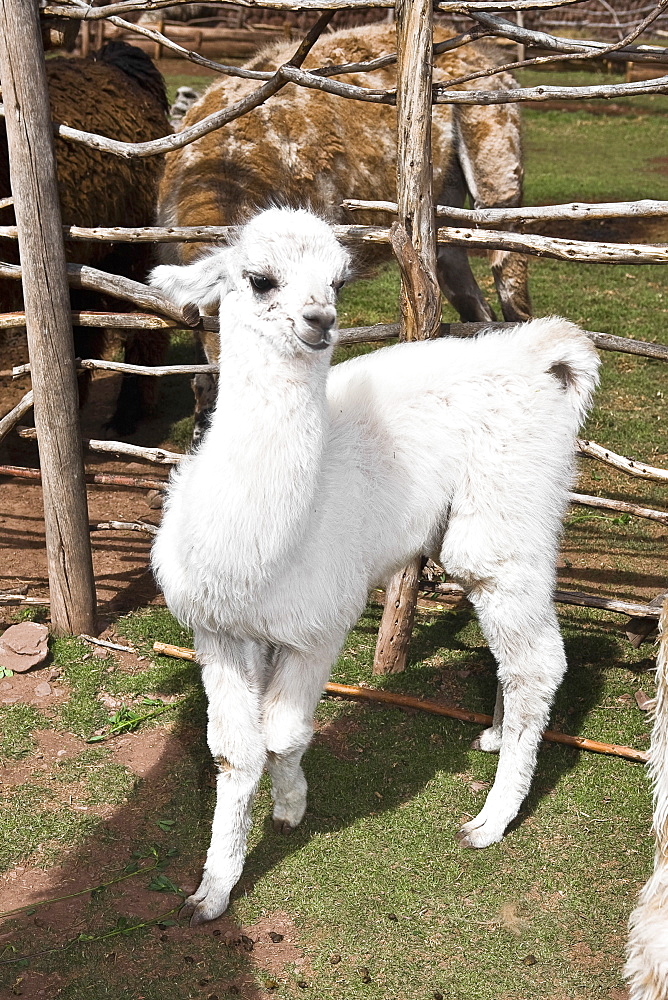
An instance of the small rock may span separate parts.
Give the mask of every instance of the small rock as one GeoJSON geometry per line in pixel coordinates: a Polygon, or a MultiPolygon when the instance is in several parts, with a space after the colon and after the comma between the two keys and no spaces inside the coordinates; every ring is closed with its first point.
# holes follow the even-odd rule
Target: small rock
{"type": "Polygon", "coordinates": [[[96,658],[106,659],[108,655],[108,651],[104,647],[100,647],[96,646],[92,651],[92,656],[96,658]]]}
{"type": "Polygon", "coordinates": [[[150,490],[147,494],[146,498],[149,508],[154,509],[162,509],[163,503],[163,495],[162,491],[156,490],[150,490]]]}
{"type": "Polygon", "coordinates": [[[36,685],[34,689],[34,693],[35,697],[40,698],[49,697],[52,693],[52,689],[50,684],[46,681],[36,685]]]}
{"type": "Polygon", "coordinates": [[[639,709],[642,711],[648,711],[653,705],[654,700],[648,697],[642,689],[635,692],[635,699],[639,709]]]}
{"type": "Polygon", "coordinates": [[[280,943],[284,939],[284,935],[273,931],[269,931],[269,936],[273,944],[280,943]]]}
{"type": "Polygon", "coordinates": [[[24,672],[42,662],[48,656],[48,629],[46,625],[33,622],[23,622],[9,627],[0,638],[0,666],[10,669],[16,672],[24,672]]]}
{"type": "Polygon", "coordinates": [[[58,669],[51,669],[48,674],[47,679],[48,681],[52,681],[58,679],[61,675],[61,671],[58,669]]]}
{"type": "Polygon", "coordinates": [[[535,955],[529,954],[522,959],[522,964],[526,966],[532,966],[538,963],[535,955]]]}
{"type": "Polygon", "coordinates": [[[341,955],[339,954],[332,954],[329,960],[331,965],[335,965],[341,962],[341,955]]]}

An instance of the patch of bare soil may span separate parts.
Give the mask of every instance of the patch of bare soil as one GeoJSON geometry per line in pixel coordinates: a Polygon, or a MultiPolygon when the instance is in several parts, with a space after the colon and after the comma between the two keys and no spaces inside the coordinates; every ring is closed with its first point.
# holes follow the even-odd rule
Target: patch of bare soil
{"type": "Polygon", "coordinates": [[[316,723],[314,738],[314,744],[324,746],[337,758],[343,760],[354,760],[357,756],[357,752],[351,745],[360,730],[359,722],[348,716],[341,716],[340,718],[323,723],[316,723]]]}

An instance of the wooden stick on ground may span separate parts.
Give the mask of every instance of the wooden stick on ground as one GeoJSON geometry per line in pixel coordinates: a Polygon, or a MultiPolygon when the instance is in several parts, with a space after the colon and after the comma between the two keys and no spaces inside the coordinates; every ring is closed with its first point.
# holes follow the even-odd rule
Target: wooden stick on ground
{"type": "MultiPolygon", "coordinates": [[[[408,708],[482,725],[489,726],[492,722],[491,716],[405,695],[397,694],[377,689],[328,683],[325,687],[325,693],[336,696],[357,698],[368,701],[387,704],[398,707],[408,708]]],[[[648,753],[630,747],[606,743],[552,731],[544,731],[543,740],[597,753],[622,757],[628,760],[645,763],[648,759],[648,753]]],[[[153,651],[160,655],[164,655],[195,662],[196,658],[194,650],[155,641],[153,651]]]]}

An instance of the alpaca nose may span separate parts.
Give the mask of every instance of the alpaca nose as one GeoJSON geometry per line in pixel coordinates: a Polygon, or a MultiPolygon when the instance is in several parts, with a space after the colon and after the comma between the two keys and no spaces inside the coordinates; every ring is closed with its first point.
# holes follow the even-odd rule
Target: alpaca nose
{"type": "Polygon", "coordinates": [[[331,341],[330,332],[336,320],[336,309],[330,305],[318,305],[312,304],[303,310],[302,316],[307,325],[307,329],[299,336],[302,341],[315,349],[322,349],[330,345],[331,341]]]}
{"type": "Polygon", "coordinates": [[[312,305],[303,310],[303,317],[309,325],[316,327],[324,334],[328,333],[336,319],[336,312],[333,306],[329,305],[325,306],[316,305],[312,305]]]}

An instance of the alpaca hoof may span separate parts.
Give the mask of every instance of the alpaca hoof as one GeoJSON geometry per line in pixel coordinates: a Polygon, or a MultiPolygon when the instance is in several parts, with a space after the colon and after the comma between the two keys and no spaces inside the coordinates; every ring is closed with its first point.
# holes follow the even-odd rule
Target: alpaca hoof
{"type": "Polygon", "coordinates": [[[500,829],[490,821],[477,817],[467,823],[454,835],[460,847],[480,849],[487,847],[502,840],[505,826],[500,829]]]}
{"type": "Polygon", "coordinates": [[[481,733],[473,741],[471,745],[472,749],[484,751],[485,752],[498,753],[500,749],[502,740],[501,732],[492,728],[488,728],[481,733]]]}
{"type": "Polygon", "coordinates": [[[273,826],[274,832],[285,835],[291,834],[295,828],[295,827],[286,820],[277,818],[273,818],[273,826]]]}
{"type": "Polygon", "coordinates": [[[190,926],[195,927],[215,919],[223,914],[229,905],[230,893],[216,883],[214,879],[205,872],[203,879],[198,889],[185,900],[179,912],[179,917],[190,917],[190,926]]]}

